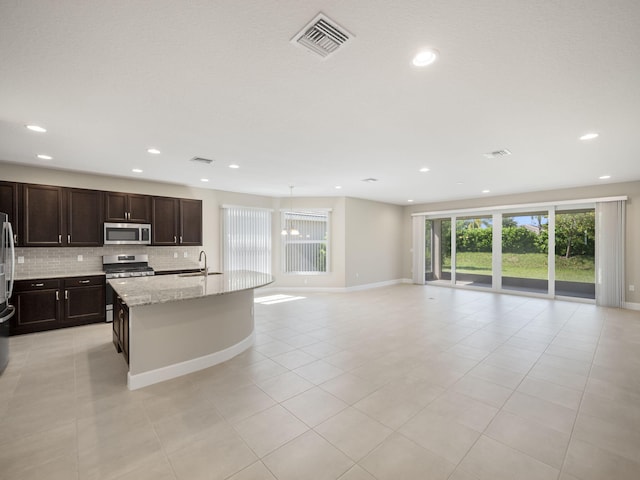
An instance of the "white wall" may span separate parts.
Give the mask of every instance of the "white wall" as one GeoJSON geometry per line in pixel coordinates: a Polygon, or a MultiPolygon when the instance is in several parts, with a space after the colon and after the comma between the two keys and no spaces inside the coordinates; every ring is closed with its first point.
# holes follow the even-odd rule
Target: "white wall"
{"type": "Polygon", "coordinates": [[[597,185],[585,187],[535,192],[492,197],[485,197],[454,201],[414,205],[405,207],[404,223],[403,260],[402,260],[404,276],[411,279],[412,220],[411,213],[484,207],[570,200],[628,195],[627,209],[626,259],[625,263],[626,273],[626,284],[635,286],[635,292],[626,291],[626,302],[640,303],[640,181],[622,183],[597,185]]]}
{"type": "Polygon", "coordinates": [[[404,207],[353,198],[346,198],[346,276],[345,285],[349,287],[402,279],[403,275],[402,261],[404,212],[404,207]]]}

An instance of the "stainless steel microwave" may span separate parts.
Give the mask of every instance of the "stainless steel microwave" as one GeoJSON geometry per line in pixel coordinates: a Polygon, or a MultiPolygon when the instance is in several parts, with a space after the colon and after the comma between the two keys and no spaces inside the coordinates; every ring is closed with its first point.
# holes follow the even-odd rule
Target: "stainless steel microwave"
{"type": "Polygon", "coordinates": [[[108,223],[104,222],[104,245],[151,245],[151,224],[115,223],[108,223]]]}

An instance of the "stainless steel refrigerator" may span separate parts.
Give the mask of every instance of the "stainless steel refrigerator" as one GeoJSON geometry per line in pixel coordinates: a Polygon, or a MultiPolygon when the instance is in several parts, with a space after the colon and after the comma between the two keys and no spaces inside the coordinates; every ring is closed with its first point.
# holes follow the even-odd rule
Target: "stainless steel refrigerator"
{"type": "Polygon", "coordinates": [[[14,238],[11,224],[9,222],[7,214],[0,212],[0,222],[2,225],[2,234],[0,240],[0,373],[4,372],[9,360],[9,328],[10,320],[15,311],[13,306],[9,302],[12,294],[15,270],[15,259],[14,238]]]}

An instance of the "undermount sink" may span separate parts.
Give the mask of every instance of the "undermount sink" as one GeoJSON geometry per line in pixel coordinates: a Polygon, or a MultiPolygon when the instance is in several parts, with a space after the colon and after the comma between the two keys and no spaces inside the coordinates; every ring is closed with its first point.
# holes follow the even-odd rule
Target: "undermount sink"
{"type": "MultiPolygon", "coordinates": [[[[182,277],[190,277],[205,276],[204,272],[198,272],[194,273],[190,273],[180,274],[177,276],[182,277]]],[[[210,272],[206,275],[220,275],[223,273],[221,272],[210,272]]]]}

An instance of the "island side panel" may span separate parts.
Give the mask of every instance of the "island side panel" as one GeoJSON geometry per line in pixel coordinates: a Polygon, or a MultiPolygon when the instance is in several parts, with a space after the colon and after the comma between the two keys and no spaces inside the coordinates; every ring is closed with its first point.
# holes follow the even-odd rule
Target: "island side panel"
{"type": "Polygon", "coordinates": [[[130,360],[129,371],[130,375],[136,375],[175,365],[182,362],[187,362],[228,349],[253,336],[254,327],[253,306],[253,289],[238,292],[167,303],[130,307],[130,360]]]}

